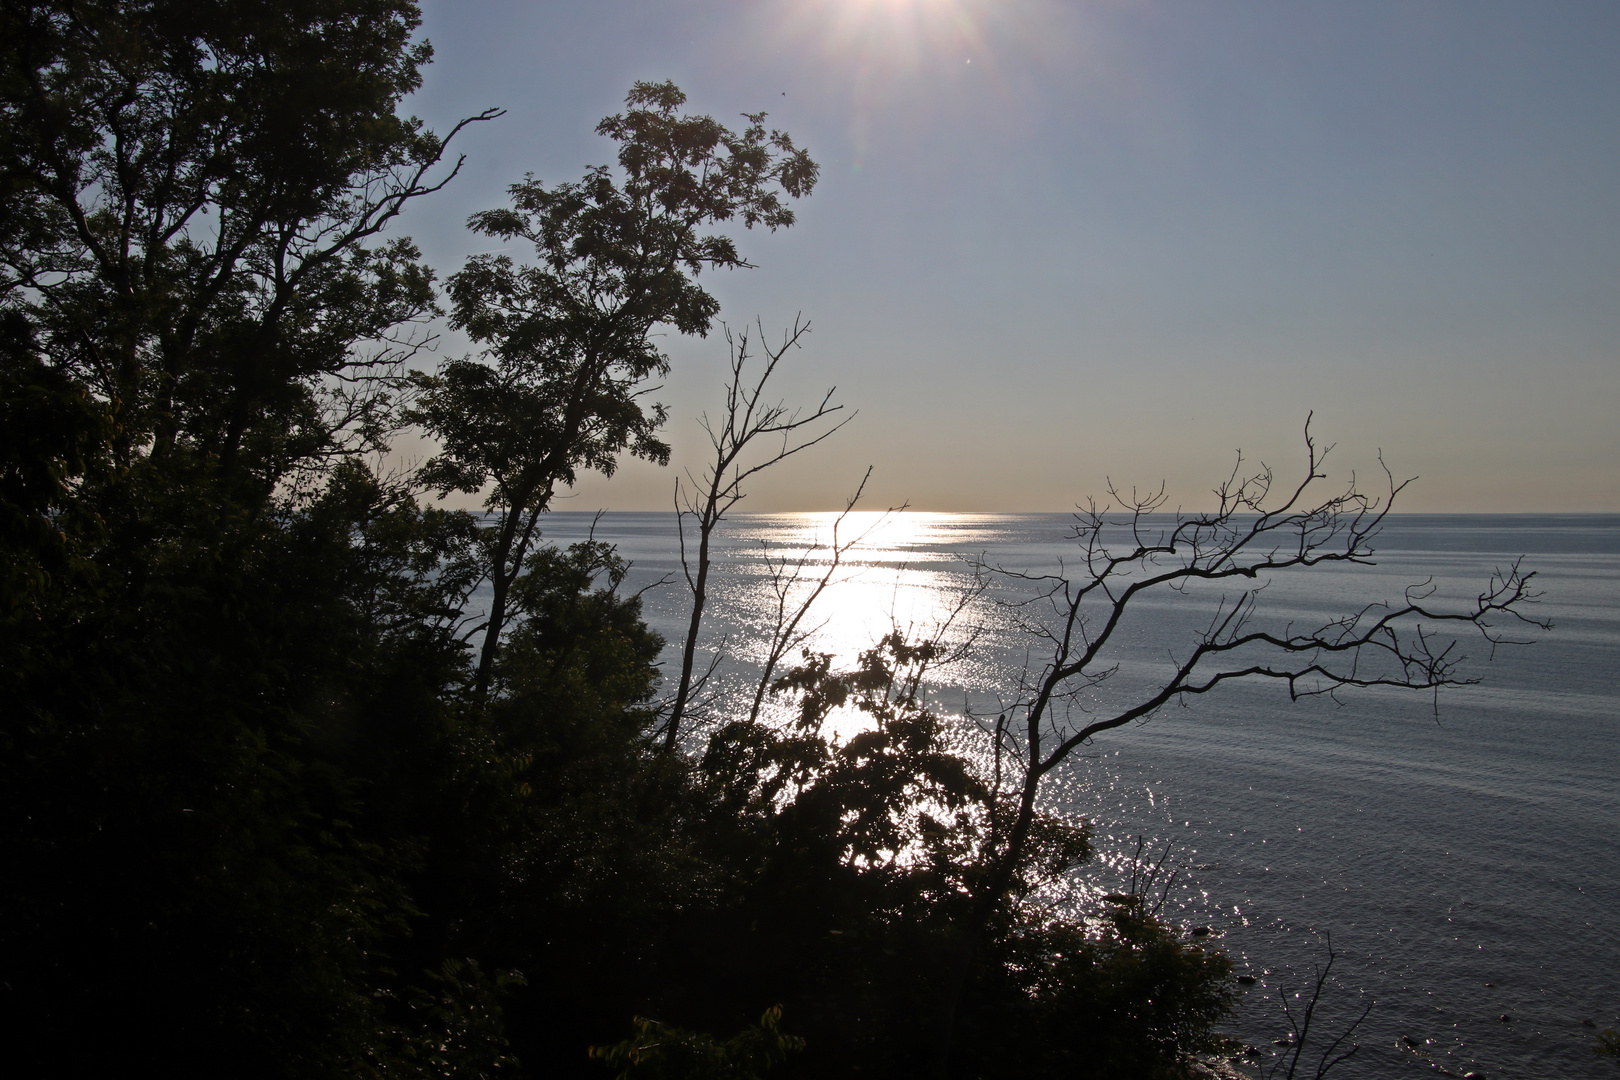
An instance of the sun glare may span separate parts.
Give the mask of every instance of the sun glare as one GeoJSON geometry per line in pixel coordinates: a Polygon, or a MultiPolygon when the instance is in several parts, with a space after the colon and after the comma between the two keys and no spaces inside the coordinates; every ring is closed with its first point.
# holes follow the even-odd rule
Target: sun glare
{"type": "Polygon", "coordinates": [[[783,28],[784,36],[798,42],[819,40],[825,60],[851,74],[857,92],[869,92],[892,78],[902,78],[921,69],[938,65],[961,65],[985,51],[981,0],[801,0],[788,6],[790,13],[783,28]]]}
{"type": "Polygon", "coordinates": [[[1058,56],[1072,55],[1073,9],[1054,0],[782,0],[766,8],[776,51],[812,54],[819,65],[819,79],[846,99],[851,172],[863,172],[870,156],[891,152],[908,131],[923,131],[938,123],[959,124],[964,109],[988,109],[1012,124],[1033,113],[1031,73],[1050,69],[1058,56]]]}

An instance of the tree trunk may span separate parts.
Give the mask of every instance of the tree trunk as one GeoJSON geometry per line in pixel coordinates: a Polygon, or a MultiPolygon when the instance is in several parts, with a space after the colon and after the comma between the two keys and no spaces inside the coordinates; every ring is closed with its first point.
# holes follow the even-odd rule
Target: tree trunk
{"type": "Polygon", "coordinates": [[[505,556],[504,551],[500,557],[492,583],[493,597],[475,681],[475,696],[481,702],[486,699],[492,678],[493,665],[499,645],[499,638],[504,627],[507,592],[512,579],[505,573],[505,556]]]}
{"type": "Polygon", "coordinates": [[[706,601],[706,582],[710,567],[709,551],[711,535],[717,521],[711,519],[713,500],[711,496],[711,507],[700,522],[700,538],[697,575],[693,588],[693,607],[683,651],[681,675],[665,736],[664,749],[672,752],[677,744],[679,727],[688,699],[695,656],[695,648],[706,601]]]}
{"type": "Polygon", "coordinates": [[[507,596],[520,567],[532,523],[520,543],[517,534],[523,515],[521,509],[508,508],[497,533],[496,546],[491,563],[492,601],[475,680],[475,696],[480,703],[486,699],[492,679],[493,666],[506,620],[507,596]],[[516,565],[512,567],[514,546],[518,547],[516,565]]]}

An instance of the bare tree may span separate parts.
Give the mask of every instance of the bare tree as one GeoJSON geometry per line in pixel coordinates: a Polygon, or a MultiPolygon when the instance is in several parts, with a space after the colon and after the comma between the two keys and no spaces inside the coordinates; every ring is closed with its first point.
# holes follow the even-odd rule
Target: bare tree
{"type": "Polygon", "coordinates": [[[750,356],[749,331],[725,331],[730,352],[731,376],[726,388],[724,413],[716,424],[706,414],[700,419],[715,455],[701,482],[688,474],[689,489],[676,478],[675,497],[682,566],[693,600],[675,698],[663,731],[666,750],[674,750],[693,692],[715,670],[712,663],[705,674],[694,679],[695,651],[707,600],[707,585],[712,564],[711,541],[720,521],[745,498],[744,484],[749,478],[826,439],[855,416],[831,420],[844,407],[831,403],[835,388],[829,388],[820,402],[809,409],[791,409],[779,400],[774,404],[765,398],[766,387],[784,356],[810,332],[810,324],[798,317],[776,348],[763,343],[763,325],[758,327],[765,363],[751,384],[743,381],[750,356]],[[695,568],[687,550],[686,519],[692,518],[697,532],[695,568]],[[769,445],[760,458],[750,458],[748,452],[757,442],[769,445]]]}
{"type": "Polygon", "coordinates": [[[1319,448],[1306,423],[1306,477],[1274,497],[1274,473],[1263,464],[1247,477],[1241,454],[1211,513],[1162,516],[1164,490],[1144,498],[1110,489],[1111,503],[1079,511],[1071,535],[1080,552],[1078,567],[1043,576],[984,566],[1000,582],[1035,595],[1009,604],[1021,627],[1047,647],[1045,665],[1027,670],[1015,701],[982,727],[994,742],[989,820],[957,973],[944,1001],[939,1065],[947,1062],[955,1013],[980,937],[1028,851],[1044,780],[1096,735],[1154,715],[1159,709],[1239,680],[1279,680],[1295,699],[1356,687],[1432,691],[1478,681],[1464,670],[1461,634],[1476,635],[1488,647],[1527,643],[1503,627],[1549,627],[1522,610],[1536,595],[1519,563],[1496,572],[1471,603],[1440,604],[1432,582],[1409,587],[1400,600],[1369,604],[1310,630],[1258,624],[1258,601],[1271,576],[1284,571],[1372,563],[1373,542],[1405,485],[1384,469],[1388,489],[1376,496],[1362,492],[1353,480],[1337,492],[1321,493],[1327,449],[1319,448]],[[1203,605],[1209,616],[1151,682],[1119,678],[1129,642],[1122,626],[1172,590],[1183,610],[1203,605]]]}
{"type": "Polygon", "coordinates": [[[1102,898],[1105,903],[1122,905],[1151,918],[1157,918],[1181,870],[1173,868],[1167,876],[1163,873],[1175,841],[1168,842],[1159,858],[1151,862],[1145,860],[1146,839],[1139,834],[1130,865],[1131,871],[1128,889],[1123,893],[1106,894],[1102,898]]]}
{"type": "MultiPolygon", "coordinates": [[[[1283,1041],[1284,1051],[1269,1070],[1262,1070],[1263,1080],[1270,1080],[1280,1075],[1286,1080],[1293,1080],[1306,1074],[1299,1072],[1301,1058],[1311,1038],[1311,1029],[1337,955],[1328,936],[1326,940],[1327,962],[1316,966],[1313,990],[1302,1014],[1296,1014],[1290,1005],[1286,988],[1279,988],[1279,1000],[1290,1029],[1289,1035],[1283,1041]]],[[[1369,1002],[1356,1019],[1334,1037],[1320,1055],[1311,1080],[1322,1080],[1332,1069],[1355,1055],[1360,1049],[1359,1044],[1351,1042],[1347,1050],[1339,1051],[1370,1013],[1375,1003],[1369,1002]]]]}

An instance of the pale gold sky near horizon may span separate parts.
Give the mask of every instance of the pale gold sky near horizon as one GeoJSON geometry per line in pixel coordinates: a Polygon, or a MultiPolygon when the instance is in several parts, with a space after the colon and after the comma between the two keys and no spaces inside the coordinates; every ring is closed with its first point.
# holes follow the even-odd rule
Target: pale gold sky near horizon
{"type": "MultiPolygon", "coordinates": [[[[1412,512],[1620,511],[1620,66],[1611,62],[1620,9],[1609,4],[1383,3],[1060,3],[1055,0],[778,0],[678,3],[611,0],[593,5],[428,2],[424,31],[438,54],[412,107],[437,128],[491,104],[510,112],[466,137],[467,174],[404,224],[444,276],[480,245],[460,225],[526,171],[561,182],[612,156],[591,130],[635,79],[673,79],[691,95],[691,108],[724,118],[763,107],[823,164],[823,180],[791,231],[741,239],[758,270],[711,279],[731,323],[761,320],[774,333],[802,312],[816,327],[781,386],[787,401],[808,401],[830,384],[859,416],[831,442],[762,481],[747,510],[830,509],[875,465],[866,505],[946,511],[1060,511],[1115,482],[1169,487],[1171,505],[1200,506],[1240,449],[1291,477],[1303,466],[1300,432],[1308,412],[1342,473],[1376,474],[1379,449],[1399,477],[1420,476],[1398,506],[1412,512]]],[[[669,404],[677,467],[702,468],[696,414],[719,403],[724,339],[703,341],[669,341],[675,369],[657,397],[669,404]]],[[[666,509],[675,472],[629,461],[613,479],[583,482],[568,508],[666,509]]]]}

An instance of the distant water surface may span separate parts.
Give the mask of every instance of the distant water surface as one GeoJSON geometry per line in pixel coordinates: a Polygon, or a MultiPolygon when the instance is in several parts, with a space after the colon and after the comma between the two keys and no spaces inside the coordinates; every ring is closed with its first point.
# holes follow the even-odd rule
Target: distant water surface
{"type": "MultiPolygon", "coordinates": [[[[1375,1002],[1357,1037],[1363,1050],[1332,1075],[1345,1078],[1476,1072],[1492,1077],[1613,1077],[1614,1066],[1591,1053],[1593,1029],[1620,1024],[1620,515],[1454,516],[1393,516],[1377,542],[1377,566],[1328,569],[1275,581],[1263,596],[1268,609],[1303,626],[1429,580],[1442,596],[1466,597],[1521,555],[1543,594],[1533,613],[1557,623],[1536,645],[1496,652],[1468,643],[1481,684],[1441,694],[1438,717],[1427,695],[1365,692],[1293,703],[1276,687],[1235,687],[1098,738],[1053,789],[1058,803],[1093,822],[1101,852],[1084,885],[1108,890],[1138,836],[1179,871],[1166,911],[1179,923],[1212,927],[1220,944],[1257,983],[1246,991],[1232,1033],[1269,1054],[1286,1028],[1276,998],[1302,989],[1331,942],[1339,956],[1318,1023],[1331,1032],[1375,1002]]],[[[844,539],[876,524],[811,617],[817,648],[848,660],[895,624],[925,631],[945,617],[971,577],[966,555],[1027,572],[1048,572],[1074,557],[1066,515],[906,515],[883,521],[864,516],[845,521],[844,539]]],[[[729,656],[715,683],[737,701],[756,678],[771,594],[768,559],[809,553],[804,574],[824,570],[829,515],[739,516],[721,535],[705,644],[726,638],[729,656]]],[[[952,631],[956,640],[981,627],[972,657],[936,680],[940,707],[990,709],[1017,690],[1020,666],[1041,656],[990,597],[964,611],[952,631]]],[[[630,588],[671,580],[647,593],[648,620],[669,640],[664,667],[673,672],[688,610],[670,514],[607,514],[594,529],[635,563],[630,588]]],[[[1173,602],[1150,607],[1123,679],[1151,680],[1159,646],[1186,629],[1173,602]]],[[[563,513],[548,518],[548,541],[567,544],[589,531],[591,515],[563,513]]]]}

